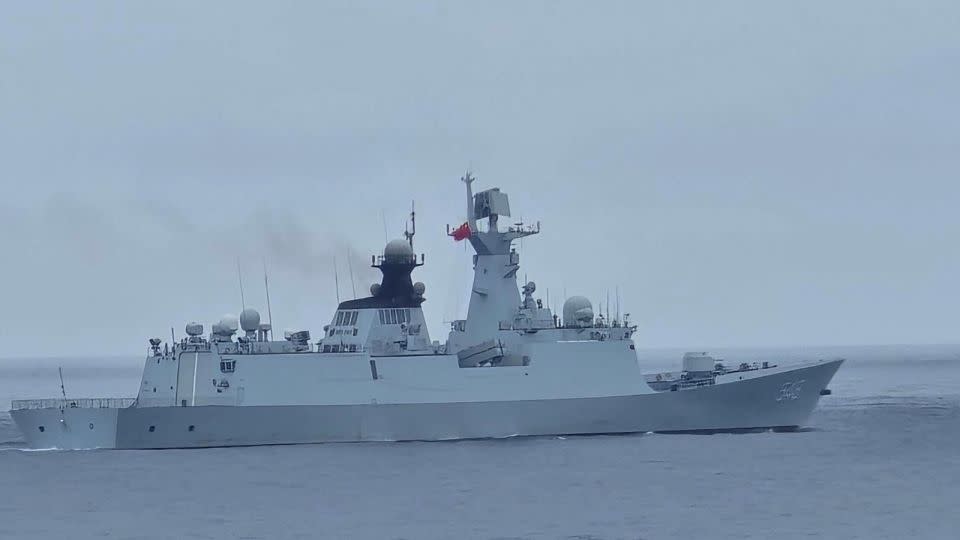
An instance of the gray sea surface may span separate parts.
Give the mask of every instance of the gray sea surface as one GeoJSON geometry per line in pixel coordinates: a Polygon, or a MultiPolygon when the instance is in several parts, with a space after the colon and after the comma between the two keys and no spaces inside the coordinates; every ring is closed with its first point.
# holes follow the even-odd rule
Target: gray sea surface
{"type": "MultiPolygon", "coordinates": [[[[850,539],[959,538],[960,530],[960,345],[717,350],[728,362],[774,360],[781,363],[839,356],[848,358],[806,429],[793,433],[547,437],[431,443],[367,443],[155,451],[28,451],[7,412],[0,413],[0,538],[185,538],[206,539],[347,538],[396,539],[469,538],[600,539],[825,538],[850,539]]],[[[0,400],[57,396],[60,391],[57,367],[62,364],[67,394],[74,397],[131,396],[138,388],[141,360],[134,358],[0,359],[0,400]]],[[[674,368],[683,350],[640,351],[641,362],[650,371],[674,368]]]]}

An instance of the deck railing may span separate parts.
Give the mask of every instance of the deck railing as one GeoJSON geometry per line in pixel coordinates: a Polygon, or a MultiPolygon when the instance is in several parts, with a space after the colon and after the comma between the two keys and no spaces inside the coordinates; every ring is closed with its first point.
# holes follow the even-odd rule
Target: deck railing
{"type": "Polygon", "coordinates": [[[126,408],[132,406],[136,400],[135,398],[80,398],[74,399],[53,398],[49,399],[38,399],[16,400],[12,401],[11,410],[34,409],[56,409],[79,408],[126,408]]]}

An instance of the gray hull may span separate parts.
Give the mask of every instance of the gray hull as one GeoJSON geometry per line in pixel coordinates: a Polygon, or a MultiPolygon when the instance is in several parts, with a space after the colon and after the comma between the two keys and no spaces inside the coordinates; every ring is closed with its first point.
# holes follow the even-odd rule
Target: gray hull
{"type": "Polygon", "coordinates": [[[646,432],[678,432],[731,431],[772,428],[792,429],[804,424],[817,404],[821,390],[826,388],[843,360],[835,360],[740,381],[687,390],[623,396],[548,400],[397,404],[269,406],[134,407],[119,409],[31,409],[10,411],[32,448],[109,448],[142,449],[370,441],[439,440],[524,436],[646,432]]]}

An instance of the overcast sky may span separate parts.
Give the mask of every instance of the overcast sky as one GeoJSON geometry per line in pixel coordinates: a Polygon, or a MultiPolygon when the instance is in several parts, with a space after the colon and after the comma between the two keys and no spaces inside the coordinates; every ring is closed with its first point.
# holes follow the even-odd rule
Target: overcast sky
{"type": "Polygon", "coordinates": [[[495,2],[377,3],[97,2],[61,3],[35,1],[4,4],[0,24],[0,356],[143,353],[150,336],[165,336],[194,319],[207,324],[240,308],[236,260],[244,271],[247,304],[264,309],[262,258],[270,268],[273,315],[277,329],[305,327],[319,335],[335,308],[333,256],[340,268],[340,297],[351,297],[350,266],[359,297],[378,274],[365,266],[389,237],[399,237],[412,199],[418,210],[416,249],[427,254],[427,264],[414,274],[427,285],[425,308],[433,339],[445,340],[448,321],[466,315],[471,253],[445,236],[445,227],[465,218],[462,174],[469,167],[479,179],[475,188],[500,187],[510,195],[514,220],[541,221],[543,234],[523,240],[521,270],[558,309],[566,292],[601,300],[619,288],[622,307],[639,326],[640,347],[756,346],[957,342],[960,263],[960,2],[495,2]]]}

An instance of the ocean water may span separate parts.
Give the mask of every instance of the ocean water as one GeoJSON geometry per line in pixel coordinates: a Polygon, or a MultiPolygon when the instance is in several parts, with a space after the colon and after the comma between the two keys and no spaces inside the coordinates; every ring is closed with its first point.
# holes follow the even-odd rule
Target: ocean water
{"type": "MultiPolygon", "coordinates": [[[[842,356],[848,358],[806,429],[796,433],[550,437],[430,443],[369,443],[157,451],[27,451],[8,414],[0,412],[0,538],[194,538],[199,539],[354,538],[389,539],[474,538],[597,539],[828,538],[849,539],[960,538],[960,346],[898,347],[718,351],[729,362],[774,358],[783,363],[809,358],[842,356]]],[[[68,395],[79,397],[131,395],[139,383],[139,359],[0,359],[0,400],[58,395],[57,365],[63,365],[68,395]]],[[[641,359],[651,371],[678,366],[681,351],[640,351],[641,359]]]]}

